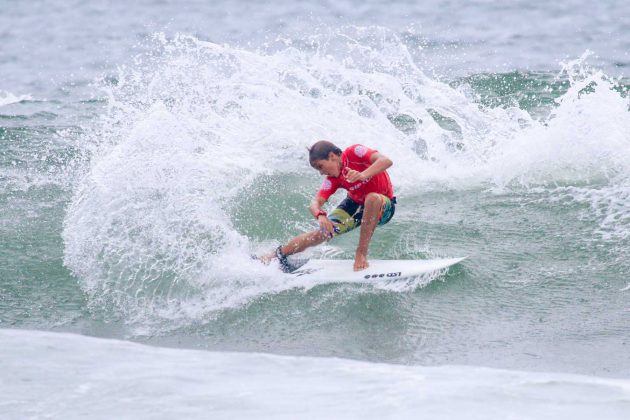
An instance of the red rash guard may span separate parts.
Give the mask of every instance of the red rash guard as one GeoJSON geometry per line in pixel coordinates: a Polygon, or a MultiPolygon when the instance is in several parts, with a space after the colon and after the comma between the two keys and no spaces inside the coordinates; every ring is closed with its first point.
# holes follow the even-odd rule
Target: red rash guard
{"type": "Polygon", "coordinates": [[[361,172],[371,166],[370,157],[378,151],[359,144],[355,144],[347,148],[341,155],[342,168],[339,177],[326,177],[318,193],[323,198],[327,200],[340,187],[348,190],[348,197],[359,204],[363,205],[367,194],[373,192],[384,195],[391,199],[394,196],[393,189],[389,176],[386,171],[380,173],[365,180],[352,183],[348,182],[345,177],[349,168],[361,172]]]}

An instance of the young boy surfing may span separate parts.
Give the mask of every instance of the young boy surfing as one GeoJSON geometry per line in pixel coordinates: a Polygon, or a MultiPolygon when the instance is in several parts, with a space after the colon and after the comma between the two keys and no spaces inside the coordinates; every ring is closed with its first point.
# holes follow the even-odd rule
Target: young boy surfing
{"type": "Polygon", "coordinates": [[[335,236],[348,232],[356,227],[360,226],[360,236],[355,255],[354,268],[355,272],[369,267],[367,256],[370,241],[377,225],[384,225],[393,217],[396,203],[391,182],[386,170],[393,164],[391,160],[377,151],[358,144],[352,145],[343,151],[332,143],[327,141],[318,141],[309,150],[309,159],[311,166],[325,176],[322,186],[309,206],[309,210],[319,223],[319,229],[299,235],[289,241],[286,245],[280,246],[273,252],[260,258],[261,262],[268,263],[274,258],[278,259],[284,271],[291,270],[286,256],[301,252],[310,247],[321,244],[335,236]],[[348,191],[347,197],[328,215],[322,208],[329,198],[340,187],[348,191]]]}

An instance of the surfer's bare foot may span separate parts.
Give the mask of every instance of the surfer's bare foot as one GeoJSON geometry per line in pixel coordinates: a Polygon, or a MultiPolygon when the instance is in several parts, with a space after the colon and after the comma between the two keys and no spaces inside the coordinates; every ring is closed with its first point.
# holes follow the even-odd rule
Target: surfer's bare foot
{"type": "Polygon", "coordinates": [[[366,255],[358,253],[355,256],[354,268],[353,266],[354,271],[360,271],[369,267],[369,263],[368,263],[366,255]]]}

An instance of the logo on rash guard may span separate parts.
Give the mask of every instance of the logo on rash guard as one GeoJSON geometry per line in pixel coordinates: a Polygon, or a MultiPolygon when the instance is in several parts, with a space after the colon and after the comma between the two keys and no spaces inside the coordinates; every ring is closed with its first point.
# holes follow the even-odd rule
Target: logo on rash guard
{"type": "Polygon", "coordinates": [[[321,189],[324,190],[330,190],[332,186],[331,180],[325,179],[322,184],[321,189]]]}
{"type": "Polygon", "coordinates": [[[354,151],[356,155],[360,158],[364,156],[367,152],[367,148],[365,146],[359,145],[355,147],[354,151]]]}
{"type": "Polygon", "coordinates": [[[352,191],[356,190],[360,188],[364,185],[368,183],[371,179],[371,177],[370,177],[366,179],[349,187],[348,190],[352,191]]]}

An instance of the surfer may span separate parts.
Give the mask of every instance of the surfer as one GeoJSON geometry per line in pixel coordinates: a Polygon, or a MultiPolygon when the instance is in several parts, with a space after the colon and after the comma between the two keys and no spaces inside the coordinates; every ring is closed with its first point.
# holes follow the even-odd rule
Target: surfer
{"type": "Polygon", "coordinates": [[[393,164],[389,158],[375,150],[359,144],[352,145],[343,151],[330,141],[318,141],[309,149],[309,160],[312,167],[325,177],[321,187],[310,204],[309,210],[319,223],[319,229],[303,233],[288,241],[286,245],[280,246],[273,252],[259,258],[266,265],[276,257],[284,271],[291,271],[291,266],[286,256],[301,252],[310,247],[315,246],[360,226],[360,235],[354,262],[354,271],[363,270],[369,266],[367,256],[369,244],[377,225],[383,225],[390,221],[394,214],[396,201],[390,179],[386,170],[393,164]],[[348,193],[346,198],[329,214],[321,208],[339,188],[346,189],[348,193]]]}

